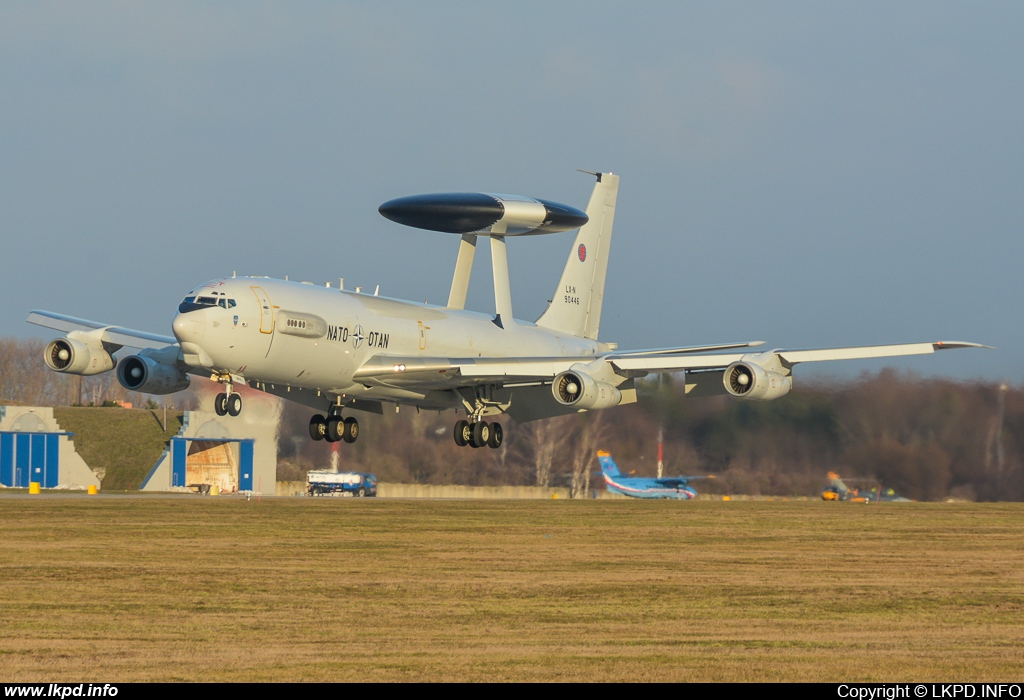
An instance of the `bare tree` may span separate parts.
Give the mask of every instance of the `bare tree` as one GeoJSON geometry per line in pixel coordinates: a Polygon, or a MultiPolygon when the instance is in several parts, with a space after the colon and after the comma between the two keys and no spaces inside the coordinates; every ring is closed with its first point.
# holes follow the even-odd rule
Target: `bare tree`
{"type": "Polygon", "coordinates": [[[551,472],[556,449],[558,445],[557,436],[562,433],[563,421],[556,419],[550,419],[531,422],[520,426],[519,430],[523,437],[522,443],[529,446],[536,486],[545,487],[550,486],[551,472]]]}
{"type": "Polygon", "coordinates": [[[573,452],[572,467],[571,498],[587,498],[590,491],[590,475],[595,463],[595,457],[597,445],[604,422],[604,411],[595,411],[577,414],[577,437],[573,452]]]}

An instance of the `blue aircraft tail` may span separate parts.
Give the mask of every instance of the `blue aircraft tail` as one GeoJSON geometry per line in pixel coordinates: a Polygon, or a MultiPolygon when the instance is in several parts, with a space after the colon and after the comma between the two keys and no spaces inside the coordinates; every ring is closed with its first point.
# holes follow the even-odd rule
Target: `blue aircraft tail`
{"type": "Polygon", "coordinates": [[[612,458],[609,452],[601,451],[597,453],[603,474],[610,477],[617,477],[622,476],[621,472],[612,458]]]}

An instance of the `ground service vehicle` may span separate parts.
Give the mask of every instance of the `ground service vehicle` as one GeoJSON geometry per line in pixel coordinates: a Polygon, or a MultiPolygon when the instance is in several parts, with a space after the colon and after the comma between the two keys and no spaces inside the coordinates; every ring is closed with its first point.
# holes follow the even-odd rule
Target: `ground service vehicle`
{"type": "Polygon", "coordinates": [[[307,475],[307,495],[311,496],[328,495],[349,495],[359,497],[375,497],[377,493],[377,480],[375,475],[366,473],[352,472],[336,472],[324,470],[325,471],[310,471],[307,475]]]}

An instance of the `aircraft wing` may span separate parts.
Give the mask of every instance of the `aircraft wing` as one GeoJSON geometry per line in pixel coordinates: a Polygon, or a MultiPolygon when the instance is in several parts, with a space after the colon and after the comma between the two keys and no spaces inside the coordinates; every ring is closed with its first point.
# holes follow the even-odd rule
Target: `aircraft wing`
{"type": "Polygon", "coordinates": [[[142,349],[151,348],[158,349],[177,344],[175,337],[167,336],[115,326],[41,310],[34,310],[28,315],[27,322],[62,332],[80,331],[91,332],[101,331],[100,340],[110,345],[125,346],[142,349]]]}
{"type": "Polygon", "coordinates": [[[668,477],[656,478],[655,481],[661,486],[668,488],[678,488],[688,486],[688,482],[692,480],[711,479],[715,479],[714,475],[701,475],[697,476],[686,476],[668,477]]]}
{"type": "Polygon", "coordinates": [[[687,487],[689,479],[681,477],[676,477],[674,478],[667,478],[653,479],[660,486],[666,488],[676,488],[687,487]]]}
{"type": "MultiPolygon", "coordinates": [[[[989,346],[969,342],[955,341],[936,341],[919,343],[802,350],[787,350],[779,349],[771,351],[788,367],[805,362],[862,359],[929,354],[942,350],[972,347],[985,348],[989,346]]],[[[717,369],[726,367],[733,362],[741,360],[745,355],[738,354],[721,354],[641,357],[630,356],[610,358],[616,368],[626,371],[658,372],[688,370],[717,369]]]]}
{"type": "Polygon", "coordinates": [[[913,355],[930,354],[940,350],[957,349],[971,347],[993,349],[989,346],[970,342],[956,341],[938,341],[932,342],[891,345],[783,351],[777,351],[781,358],[786,364],[793,365],[803,362],[810,362],[913,355]]]}
{"type": "Polygon", "coordinates": [[[587,365],[590,369],[607,362],[623,377],[640,376],[650,373],[723,369],[740,360],[775,355],[787,368],[803,362],[858,359],[927,354],[940,350],[989,346],[952,340],[920,343],[807,350],[774,350],[752,355],[748,353],[708,353],[707,349],[720,349],[728,347],[749,347],[758,343],[741,343],[725,345],[615,353],[597,356],[517,358],[476,358],[410,357],[379,355],[370,359],[354,373],[354,380],[368,385],[413,386],[428,388],[447,388],[497,382],[506,385],[545,383],[576,365],[587,365]]]}

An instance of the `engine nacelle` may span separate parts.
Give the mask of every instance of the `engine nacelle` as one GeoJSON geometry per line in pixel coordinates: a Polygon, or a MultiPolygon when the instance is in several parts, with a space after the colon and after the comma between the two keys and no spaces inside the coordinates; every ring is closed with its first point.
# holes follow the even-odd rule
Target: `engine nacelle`
{"type": "Polygon", "coordinates": [[[93,345],[71,337],[54,339],[46,347],[44,351],[44,359],[48,367],[54,371],[76,375],[93,375],[112,370],[118,361],[98,343],[93,345]]]}
{"type": "Polygon", "coordinates": [[[122,386],[129,390],[152,394],[171,394],[188,388],[190,381],[189,376],[174,365],[170,365],[160,362],[152,357],[142,354],[127,357],[118,364],[117,377],[122,386]]]}
{"type": "Polygon", "coordinates": [[[723,381],[727,392],[733,396],[755,400],[773,400],[785,395],[792,389],[792,381],[790,377],[768,370],[752,362],[739,361],[731,364],[724,370],[723,381]]]}
{"type": "Polygon", "coordinates": [[[615,387],[610,384],[596,380],[582,372],[571,370],[556,375],[552,384],[552,392],[555,398],[560,404],[572,406],[582,409],[600,409],[613,407],[619,404],[622,399],[621,392],[615,387]]]}

